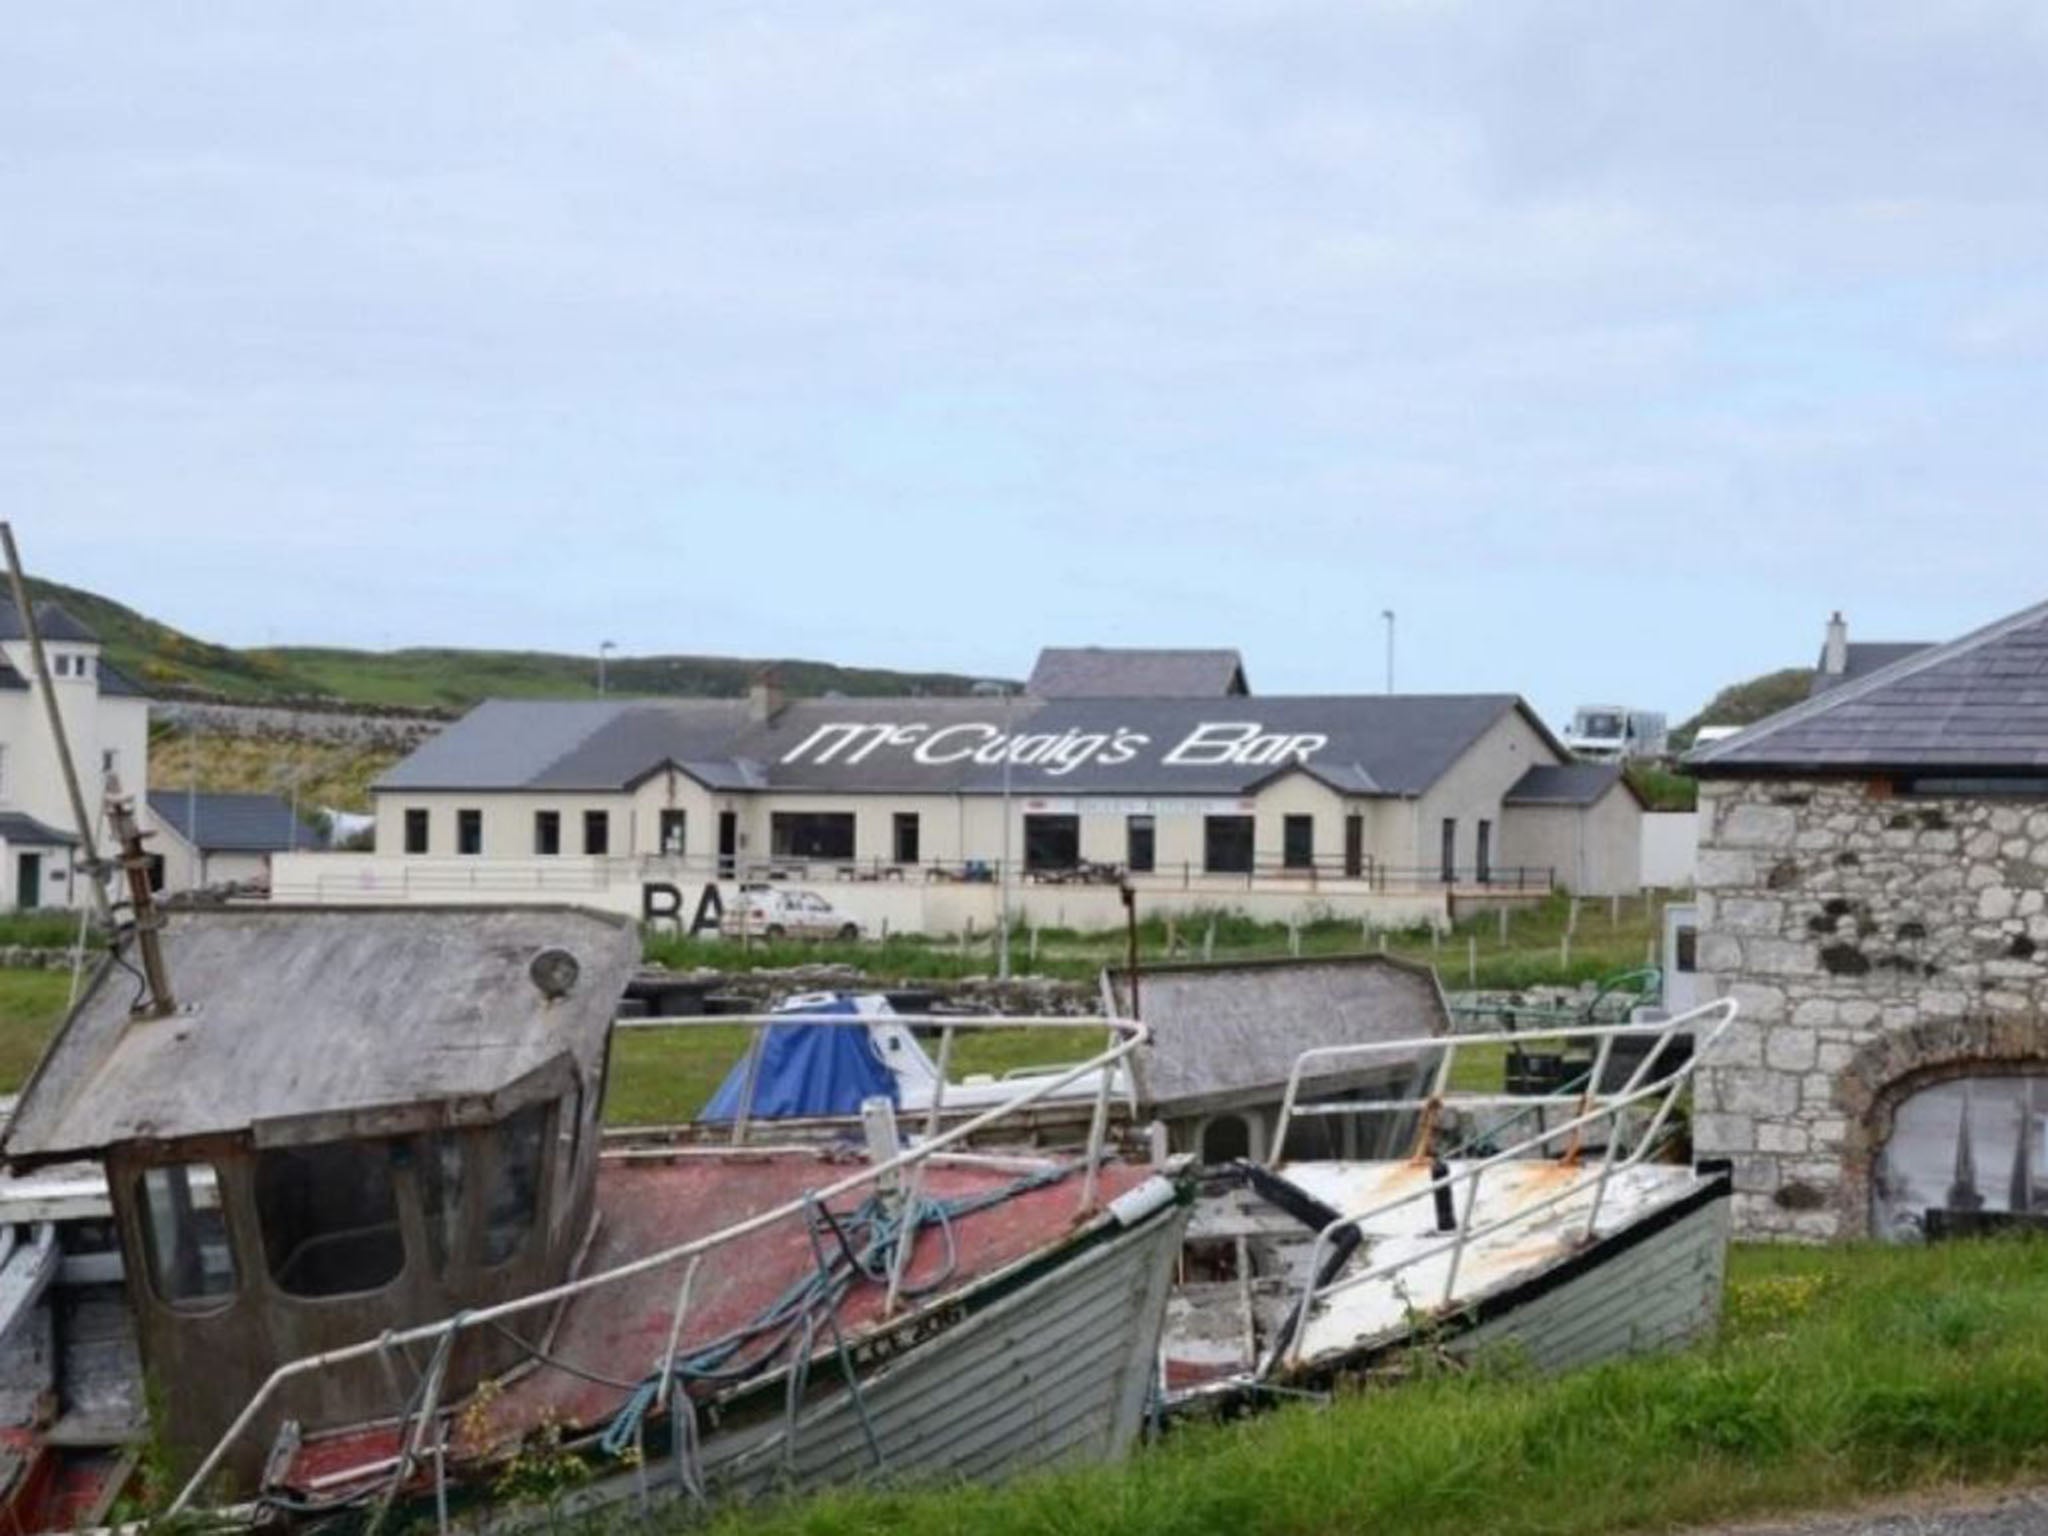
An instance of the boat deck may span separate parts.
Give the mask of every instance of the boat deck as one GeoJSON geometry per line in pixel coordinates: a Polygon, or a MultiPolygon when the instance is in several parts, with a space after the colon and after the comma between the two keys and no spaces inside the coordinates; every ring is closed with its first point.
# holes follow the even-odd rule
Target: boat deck
{"type": "MultiPolygon", "coordinates": [[[[472,1398],[453,1418],[451,1462],[486,1460],[543,1426],[559,1427],[565,1439],[602,1427],[626,1404],[628,1387],[660,1371],[685,1264],[677,1262],[580,1294],[562,1309],[552,1337],[542,1340],[545,1314],[515,1319],[521,1338],[541,1342],[549,1359],[472,1398]]],[[[580,1272],[594,1274],[744,1221],[857,1170],[861,1158],[813,1150],[678,1152],[652,1157],[607,1159],[599,1176],[597,1233],[580,1272]]],[[[1065,1175],[954,1219],[951,1242],[932,1224],[921,1231],[904,1278],[906,1296],[928,1286],[952,1294],[1047,1250],[1080,1227],[1080,1167],[1041,1159],[939,1158],[925,1165],[922,1194],[929,1200],[954,1201],[998,1194],[1035,1172],[1064,1168],[1065,1175]]],[[[810,1226],[794,1218],[774,1224],[706,1254],[693,1284],[679,1353],[684,1357],[754,1320],[818,1269],[810,1226]]],[[[276,1483],[296,1493],[327,1493],[387,1473],[397,1449],[397,1429],[385,1424],[308,1438],[276,1483]]],[[[857,1280],[833,1315],[849,1347],[871,1340],[884,1320],[885,1286],[857,1280]]],[[[1098,1173],[1098,1199],[1111,1200],[1149,1178],[1150,1168],[1110,1163],[1098,1173]]],[[[852,1193],[832,1202],[831,1214],[843,1221],[861,1201],[852,1193]]],[[[698,1382],[690,1390],[699,1399],[717,1395],[716,1384],[698,1382]]],[[[735,1364],[757,1361],[767,1347],[755,1346],[735,1364]]],[[[822,1330],[815,1349],[829,1353],[833,1341],[822,1330]]]]}

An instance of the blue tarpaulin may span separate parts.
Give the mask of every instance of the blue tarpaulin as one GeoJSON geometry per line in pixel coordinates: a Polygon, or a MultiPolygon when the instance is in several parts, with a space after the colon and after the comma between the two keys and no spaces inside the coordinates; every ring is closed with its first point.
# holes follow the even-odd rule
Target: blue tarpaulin
{"type": "MultiPolygon", "coordinates": [[[[862,1100],[880,1095],[898,1103],[896,1079],[875,1053],[867,1027],[802,1024],[775,1025],[763,1031],[759,1041],[760,1064],[756,1073],[750,1117],[769,1119],[858,1115],[862,1100]]],[[[736,1118],[747,1086],[748,1060],[743,1055],[708,1102],[700,1118],[705,1121],[730,1121],[736,1118]]],[[[829,1000],[807,1001],[799,1011],[814,1015],[858,1015],[862,1011],[854,998],[837,995],[829,1000]]]]}

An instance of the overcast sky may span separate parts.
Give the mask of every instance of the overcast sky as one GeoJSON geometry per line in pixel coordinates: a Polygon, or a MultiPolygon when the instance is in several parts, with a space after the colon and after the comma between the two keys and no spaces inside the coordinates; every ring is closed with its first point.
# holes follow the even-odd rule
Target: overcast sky
{"type": "Polygon", "coordinates": [[[1020,675],[1041,643],[1236,644],[1259,692],[1374,690],[1383,682],[1383,608],[1396,608],[1403,689],[1524,691],[1553,721],[1584,700],[1690,711],[1723,682],[1811,658],[1833,606],[1862,638],[1944,638],[2047,596],[2048,6],[1916,0],[1823,4],[999,3],[277,4],[18,6],[0,37],[0,498],[35,567],[228,643],[440,644],[770,654],[1020,675]]]}

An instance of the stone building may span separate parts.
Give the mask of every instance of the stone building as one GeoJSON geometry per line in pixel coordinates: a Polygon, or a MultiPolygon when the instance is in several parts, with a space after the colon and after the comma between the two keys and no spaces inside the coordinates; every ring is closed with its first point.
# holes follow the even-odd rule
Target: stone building
{"type": "Polygon", "coordinates": [[[1946,644],[1915,651],[1695,753],[1688,762],[1701,781],[1698,964],[1706,994],[1737,998],[1742,1015],[1699,1072],[1694,1129],[1699,1154],[1733,1159],[1739,1233],[1805,1239],[1908,1235],[1937,1223],[1993,1217],[2035,1220],[2035,1186],[2048,1189],[2035,1078],[2048,1071],[2048,603],[1946,644]]]}

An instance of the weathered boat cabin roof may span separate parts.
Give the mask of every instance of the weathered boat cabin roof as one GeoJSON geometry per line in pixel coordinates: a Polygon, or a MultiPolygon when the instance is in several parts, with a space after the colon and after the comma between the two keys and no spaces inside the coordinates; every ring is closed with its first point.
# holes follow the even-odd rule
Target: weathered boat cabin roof
{"type": "Polygon", "coordinates": [[[561,1095],[579,1066],[587,1081],[601,1069],[606,1035],[641,949],[629,920],[585,910],[534,905],[502,908],[247,908],[173,913],[164,920],[163,948],[177,1013],[161,1019],[133,1015],[139,973],[115,960],[104,962],[22,1092],[0,1153],[16,1168],[87,1156],[121,1144],[231,1137],[264,1147],[494,1121],[524,1104],[561,1095]],[[536,955],[564,949],[579,965],[573,986],[551,998],[529,972],[536,955]]]}
{"type": "MultiPolygon", "coordinates": [[[[1297,1057],[1309,1048],[1443,1035],[1450,1030],[1448,1007],[1435,975],[1429,968],[1378,954],[1313,960],[1282,959],[1143,968],[1139,974],[1139,1014],[1152,1036],[1135,1058],[1140,1097],[1153,1112],[1173,1117],[1281,1097],[1297,1057]]],[[[1304,1087],[1318,1093],[1345,1091],[1413,1070],[1415,1058],[1376,1053],[1315,1065],[1304,1075],[1304,1087]]],[[[1104,974],[1109,1004],[1127,1017],[1130,1013],[1128,977],[1119,970],[1104,974]]]]}

